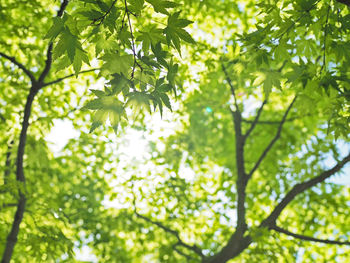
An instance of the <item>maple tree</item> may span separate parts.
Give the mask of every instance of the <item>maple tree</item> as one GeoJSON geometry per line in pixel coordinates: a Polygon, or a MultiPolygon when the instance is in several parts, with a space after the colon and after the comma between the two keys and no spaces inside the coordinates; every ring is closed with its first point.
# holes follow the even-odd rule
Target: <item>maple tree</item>
{"type": "Polygon", "coordinates": [[[165,262],[225,262],[237,260],[242,262],[345,261],[349,259],[349,187],[332,181],[343,171],[350,160],[349,145],[350,58],[349,54],[350,4],[347,0],[249,1],[86,0],[40,1],[0,1],[0,16],[4,26],[0,30],[0,96],[1,162],[0,209],[2,262],[77,262],[74,251],[87,245],[99,262],[143,262],[147,260],[165,262]],[[125,152],[114,145],[122,144],[130,131],[130,127],[140,130],[150,141],[147,156],[140,161],[124,159],[125,152]],[[70,139],[60,152],[54,154],[46,137],[58,119],[69,121],[79,132],[79,137],[70,139]],[[153,123],[157,111],[163,119],[156,124],[171,122],[175,129],[156,139],[150,135],[158,129],[153,123]],[[106,200],[118,205],[114,208],[106,206],[106,200]]]}

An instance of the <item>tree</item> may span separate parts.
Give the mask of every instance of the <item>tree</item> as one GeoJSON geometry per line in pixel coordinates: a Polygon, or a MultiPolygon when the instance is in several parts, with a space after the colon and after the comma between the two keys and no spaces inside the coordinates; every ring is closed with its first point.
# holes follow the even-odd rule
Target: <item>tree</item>
{"type": "Polygon", "coordinates": [[[0,200],[2,227],[2,262],[70,261],[74,262],[73,248],[88,244],[100,262],[142,262],[146,260],[165,262],[225,262],[236,259],[245,262],[265,261],[280,262],[293,260],[348,261],[349,188],[331,181],[350,161],[348,138],[349,130],[349,10],[347,1],[312,0],[263,2],[258,4],[252,1],[185,1],[178,3],[167,1],[86,1],[64,1],[57,7],[42,1],[7,2],[1,4],[1,19],[9,22],[1,30],[1,113],[3,179],[0,200]],[[150,132],[148,112],[156,110],[163,114],[163,106],[171,109],[169,93],[174,93],[179,105],[171,121],[178,124],[175,132],[161,141],[150,142],[150,154],[144,164],[137,162],[121,163],[123,154],[113,146],[117,139],[111,139],[110,128],[122,138],[127,125],[150,132]],[[70,140],[60,154],[52,154],[45,137],[53,125],[53,119],[69,119],[81,131],[79,138],[70,140]],[[88,86],[98,78],[105,83],[103,89],[91,89],[92,95],[79,86],[88,86]],[[107,208],[104,202],[108,198],[119,204],[119,208],[107,208]],[[108,119],[111,127],[97,129],[108,119]],[[91,119],[84,109],[93,111],[91,119]],[[29,6],[33,13],[26,16],[29,6]]]}
{"type": "MultiPolygon", "coordinates": [[[[9,262],[18,239],[19,229],[26,209],[29,196],[31,201],[35,200],[34,185],[46,185],[33,175],[27,180],[24,171],[24,161],[29,169],[36,162],[24,154],[31,114],[35,98],[39,97],[37,113],[37,128],[33,127],[32,146],[36,148],[37,158],[48,160],[46,145],[38,135],[46,132],[52,125],[52,114],[56,116],[65,103],[70,104],[74,101],[64,98],[63,92],[58,94],[52,86],[63,86],[63,80],[99,70],[98,76],[106,79],[107,83],[104,90],[91,90],[98,97],[85,105],[87,109],[96,110],[92,118],[91,132],[108,118],[115,133],[122,118],[126,118],[125,108],[131,104],[136,108],[145,107],[150,111],[150,102],[162,112],[163,105],[170,107],[167,93],[172,90],[176,90],[174,75],[178,67],[174,60],[168,57],[172,45],[180,52],[180,39],[189,42],[193,42],[192,38],[184,29],[191,21],[180,18],[180,12],[169,12],[179,4],[169,1],[148,1],[146,6],[154,9],[143,12],[144,1],[74,1],[63,0],[58,7],[47,1],[7,1],[1,4],[1,15],[7,26],[2,28],[1,39],[3,49],[0,53],[4,78],[1,79],[4,109],[1,115],[3,127],[12,127],[3,134],[3,144],[7,145],[3,184],[4,192],[2,198],[4,207],[17,207],[10,228],[2,230],[7,239],[4,243],[2,262],[9,262]],[[89,66],[94,57],[100,67],[81,70],[83,62],[89,66]],[[13,115],[17,110],[22,116],[20,105],[24,105],[23,119],[19,124],[13,115]],[[147,17],[160,13],[160,22],[155,23],[147,17]],[[15,159],[15,169],[12,168],[13,151],[17,152],[15,159]],[[61,76],[56,72],[64,69],[66,73],[61,76]],[[69,73],[71,65],[75,73],[69,73]],[[28,9],[33,11],[28,17],[28,9]],[[137,20],[137,27],[132,25],[137,20]],[[12,89],[6,87],[11,83],[12,89]],[[13,56],[17,50],[17,57],[13,56]]],[[[55,229],[56,225],[37,225],[38,214],[34,214],[34,223],[40,232],[47,232],[41,229],[51,227],[50,235],[55,238],[62,237],[65,243],[58,245],[66,249],[72,246],[63,231],[55,229]]],[[[42,166],[42,159],[39,166],[45,174],[51,166],[42,166]]],[[[75,91],[69,90],[68,96],[77,95],[75,91]]],[[[47,258],[49,254],[43,254],[42,261],[47,258]]],[[[5,222],[11,211],[6,211],[5,222]]],[[[51,257],[63,252],[58,250],[51,257]]],[[[62,204],[55,208],[62,210],[62,204]]],[[[49,204],[48,209],[55,209],[49,204]]],[[[32,209],[37,210],[35,204],[32,209]]]]}

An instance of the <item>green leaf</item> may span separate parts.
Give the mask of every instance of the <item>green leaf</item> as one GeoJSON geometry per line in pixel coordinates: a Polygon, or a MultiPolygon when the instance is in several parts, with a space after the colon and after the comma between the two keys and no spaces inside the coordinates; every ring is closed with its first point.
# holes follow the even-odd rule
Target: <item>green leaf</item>
{"type": "Polygon", "coordinates": [[[79,14],[89,19],[89,20],[93,20],[103,17],[104,14],[102,12],[92,9],[87,11],[81,11],[77,13],[79,14]]]}
{"type": "Polygon", "coordinates": [[[92,118],[92,124],[89,132],[91,133],[97,128],[103,124],[106,120],[108,116],[108,112],[104,110],[97,110],[94,114],[92,118]]]}
{"type": "Polygon", "coordinates": [[[146,2],[150,3],[153,7],[156,12],[168,15],[170,13],[166,10],[169,8],[173,8],[178,6],[180,5],[176,3],[171,1],[163,0],[146,0],[146,2]]]}
{"type": "Polygon", "coordinates": [[[156,25],[154,25],[147,31],[142,31],[138,32],[141,34],[136,38],[136,41],[141,42],[142,42],[142,50],[146,53],[147,53],[149,49],[151,44],[154,45],[155,45],[160,42],[165,42],[165,39],[162,33],[163,33],[163,30],[159,28],[156,27],[156,25]]]}
{"type": "Polygon", "coordinates": [[[90,89],[88,89],[96,95],[96,96],[100,98],[105,96],[108,95],[104,92],[100,90],[90,89]]]}
{"type": "Polygon", "coordinates": [[[53,20],[53,24],[44,37],[44,39],[54,39],[62,32],[64,28],[64,24],[66,20],[67,17],[65,16],[63,16],[63,18],[58,17],[54,17],[53,20]]]}
{"type": "MultiPolygon", "coordinates": [[[[66,27],[65,29],[60,35],[59,40],[55,47],[53,51],[53,55],[55,59],[61,56],[66,52],[72,64],[74,62],[74,58],[76,53],[76,49],[78,49],[82,50],[81,44],[80,43],[77,37],[70,32],[66,27]]],[[[81,59],[87,60],[86,59],[86,58],[81,57],[81,59]]]]}
{"type": "Polygon", "coordinates": [[[151,112],[150,103],[150,99],[151,99],[150,95],[144,92],[140,92],[134,91],[136,92],[132,92],[127,95],[128,99],[126,106],[130,106],[133,107],[135,112],[139,111],[144,107],[150,112],[151,112]]]}
{"type": "Polygon", "coordinates": [[[171,110],[172,112],[172,109],[169,98],[167,95],[168,94],[163,93],[159,93],[159,95],[162,101],[165,105],[165,106],[171,110]]]}
{"type": "Polygon", "coordinates": [[[168,17],[168,22],[167,26],[164,30],[164,34],[166,35],[166,39],[169,46],[172,42],[180,54],[180,47],[181,49],[180,43],[180,39],[192,44],[196,44],[194,40],[188,32],[183,29],[187,25],[192,23],[191,21],[184,19],[179,19],[180,12],[176,12],[168,17]]]}
{"type": "Polygon", "coordinates": [[[133,65],[133,55],[120,55],[116,53],[109,53],[105,55],[100,58],[104,61],[103,67],[102,65],[101,71],[103,72],[104,76],[107,74],[113,74],[115,73],[122,74],[125,76],[127,76],[133,65]]]}
{"type": "Polygon", "coordinates": [[[114,77],[110,80],[108,84],[110,84],[112,89],[111,94],[112,95],[118,95],[122,90],[124,94],[127,94],[129,90],[128,84],[129,86],[130,82],[124,75],[115,73],[111,76],[114,77]]]}
{"type": "Polygon", "coordinates": [[[86,52],[82,50],[79,48],[78,47],[75,51],[75,54],[73,64],[73,68],[77,76],[80,71],[82,65],[82,61],[83,62],[89,65],[89,59],[86,52]]]}
{"type": "Polygon", "coordinates": [[[129,2],[128,9],[134,14],[139,15],[141,12],[143,8],[144,4],[144,0],[127,0],[128,4],[129,2]]]}

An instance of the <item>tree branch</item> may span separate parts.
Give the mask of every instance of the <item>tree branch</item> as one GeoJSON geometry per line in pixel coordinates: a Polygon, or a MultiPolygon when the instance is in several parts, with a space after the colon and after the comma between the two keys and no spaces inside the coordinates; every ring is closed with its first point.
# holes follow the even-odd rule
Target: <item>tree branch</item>
{"type": "Polygon", "coordinates": [[[283,125],[285,122],[289,112],[291,109],[293,105],[296,100],[297,96],[295,96],[291,103],[284,114],[284,115],[281,121],[280,122],[278,129],[275,136],[274,137],[270,142],[268,146],[265,149],[252,169],[249,173],[248,176],[249,179],[258,168],[263,160],[271,149],[275,143],[279,138],[281,134],[283,125]]]}
{"type": "MultiPolygon", "coordinates": [[[[279,125],[281,121],[265,120],[266,121],[260,120],[259,121],[258,119],[257,124],[277,125],[277,124],[279,125]]],[[[284,121],[287,122],[288,122],[296,120],[300,118],[301,118],[301,116],[295,116],[290,118],[289,118],[284,121]]],[[[247,120],[242,118],[242,122],[249,123],[251,124],[255,121],[253,120],[247,120]]],[[[303,117],[308,116],[311,114],[306,114],[302,116],[303,117]]]]}
{"type": "MultiPolygon", "coordinates": [[[[52,64],[52,54],[53,44],[51,41],[47,49],[46,57],[45,66],[38,80],[39,84],[38,88],[40,89],[43,87],[43,83],[45,78],[48,74],[51,68],[52,64]]],[[[63,13],[67,6],[69,1],[67,0],[63,0],[63,1],[60,6],[60,8],[57,13],[57,17],[62,17],[63,13]]]]}
{"type": "Polygon", "coordinates": [[[236,111],[240,112],[239,110],[238,103],[234,88],[230,77],[229,76],[227,71],[226,68],[223,63],[221,65],[227,81],[230,87],[230,89],[232,96],[233,96],[236,109],[236,111]]]}
{"type": "Polygon", "coordinates": [[[237,196],[237,224],[235,234],[239,236],[244,234],[247,227],[245,217],[245,206],[246,188],[248,181],[247,175],[246,175],[244,163],[245,163],[244,158],[244,136],[242,135],[241,124],[241,113],[237,110],[235,111],[231,111],[233,118],[235,133],[235,146],[236,156],[237,178],[236,182],[237,196]]]}
{"type": "MultiPolygon", "coordinates": [[[[17,150],[16,171],[16,180],[21,183],[25,185],[25,178],[23,168],[23,161],[25,146],[26,144],[27,132],[29,125],[29,120],[31,112],[31,108],[34,98],[38,91],[37,86],[32,86],[25,105],[24,114],[21,131],[19,141],[19,145],[17,150]]],[[[19,198],[16,211],[10,232],[7,237],[7,241],[1,263],[9,263],[11,259],[13,252],[14,247],[17,242],[17,238],[19,231],[20,224],[23,218],[26,202],[27,199],[21,189],[19,189],[19,198]]]]}
{"type": "Polygon", "coordinates": [[[178,245],[179,247],[179,243],[177,243],[173,245],[173,247],[174,251],[175,251],[180,255],[181,255],[186,258],[188,262],[191,260],[195,260],[195,258],[191,257],[192,256],[186,254],[177,248],[178,245]]]}
{"type": "MultiPolygon", "coordinates": [[[[241,241],[245,240],[244,235],[247,229],[246,218],[245,219],[246,210],[245,205],[246,191],[246,187],[249,179],[245,171],[244,162],[244,150],[245,138],[242,132],[242,117],[238,107],[238,103],[236,99],[235,92],[231,81],[223,64],[222,63],[222,67],[231,90],[233,96],[235,101],[235,111],[230,110],[232,115],[235,133],[235,146],[236,156],[237,178],[236,182],[237,196],[237,207],[236,211],[237,215],[237,223],[235,232],[231,236],[229,240],[225,246],[214,256],[210,258],[208,262],[213,263],[222,263],[226,262],[242,251],[243,251],[241,245],[243,244],[241,241]]],[[[247,246],[251,243],[247,244],[247,246]]]]}
{"type": "Polygon", "coordinates": [[[330,177],[342,169],[346,163],[350,162],[350,152],[344,159],[340,161],[332,168],[323,172],[319,175],[309,180],[302,183],[296,184],[285,196],[275,208],[271,213],[261,224],[262,227],[270,227],[274,226],[277,219],[285,207],[298,195],[311,188],[319,183],[323,182],[330,177]]]}
{"type": "Polygon", "coordinates": [[[43,86],[43,82],[45,78],[49,72],[51,68],[52,62],[52,55],[53,43],[51,42],[48,47],[46,57],[45,66],[40,76],[39,77],[38,82],[40,83],[38,87],[42,88],[43,86]]]}
{"type": "Polygon", "coordinates": [[[231,259],[234,258],[240,254],[247,248],[248,248],[252,241],[251,237],[249,235],[239,238],[235,238],[235,236],[232,236],[229,241],[225,248],[220,251],[220,252],[212,257],[208,260],[202,262],[209,263],[225,263],[231,259]]]}
{"type": "Polygon", "coordinates": [[[269,228],[272,229],[276,231],[302,240],[316,242],[328,244],[341,245],[350,245],[350,242],[348,241],[340,241],[324,239],[320,239],[307,236],[294,233],[291,232],[275,225],[269,228]]]}
{"type": "Polygon", "coordinates": [[[330,3],[329,5],[328,3],[328,7],[326,19],[324,30],[324,34],[323,49],[323,63],[320,70],[320,74],[323,70],[323,69],[327,69],[326,62],[326,44],[328,29],[328,25],[329,15],[331,7],[330,3]]]}
{"type": "Polygon", "coordinates": [[[18,68],[22,69],[25,74],[29,77],[32,83],[32,84],[36,82],[36,80],[32,72],[28,69],[21,63],[17,61],[15,57],[12,57],[7,55],[2,52],[0,52],[0,56],[4,57],[5,58],[10,61],[17,66],[18,66],[18,68]]]}
{"type": "Polygon", "coordinates": [[[178,241],[177,244],[178,245],[182,246],[194,252],[199,255],[203,260],[205,257],[200,248],[195,245],[189,245],[182,241],[182,240],[178,232],[164,225],[160,222],[155,221],[149,218],[138,213],[136,207],[136,198],[134,192],[133,195],[133,203],[135,215],[140,218],[146,221],[147,222],[157,226],[162,229],[166,232],[171,234],[175,236],[178,241]]]}
{"type": "Polygon", "coordinates": [[[182,241],[178,232],[166,226],[159,222],[153,220],[149,218],[138,213],[135,207],[135,212],[136,216],[152,224],[157,226],[167,232],[175,236],[178,241],[178,243],[177,244],[186,248],[192,251],[197,254],[202,258],[204,258],[204,256],[200,248],[195,245],[189,245],[182,241]]]}
{"type": "MultiPolygon", "coordinates": [[[[30,116],[33,102],[36,95],[41,88],[44,80],[51,68],[52,60],[52,43],[50,43],[47,52],[47,56],[44,69],[41,74],[38,81],[33,81],[25,104],[23,120],[22,122],[18,148],[17,150],[16,171],[16,180],[23,185],[25,185],[25,178],[23,166],[23,161],[24,155],[30,116]]],[[[20,186],[19,191],[19,198],[17,208],[11,228],[10,233],[8,234],[4,252],[2,258],[1,263],[9,263],[11,260],[14,248],[17,242],[17,238],[25,210],[26,203],[27,199],[20,186]]],[[[68,0],[64,0],[61,4],[60,8],[57,13],[57,16],[62,16],[65,9],[68,3],[68,0]]]]}
{"type": "Polygon", "coordinates": [[[76,74],[75,73],[73,74],[68,75],[57,79],[43,84],[42,86],[44,87],[54,84],[58,83],[64,80],[75,76],[81,74],[92,72],[100,69],[98,68],[94,68],[92,69],[81,71],[76,74]]]}
{"type": "Polygon", "coordinates": [[[265,99],[262,104],[258,111],[256,116],[250,127],[247,132],[246,132],[244,136],[244,141],[247,138],[254,129],[258,122],[264,106],[267,102],[267,100],[265,99]]]}
{"type": "Polygon", "coordinates": [[[63,1],[60,6],[60,8],[57,13],[57,17],[62,17],[63,13],[66,8],[68,4],[69,0],[63,0],[63,1]]]}
{"type": "Polygon", "coordinates": [[[242,118],[241,113],[238,106],[238,103],[233,85],[229,75],[223,63],[221,64],[224,72],[226,79],[230,87],[231,93],[234,99],[235,107],[235,111],[230,110],[232,115],[235,133],[235,146],[236,156],[237,178],[236,182],[237,194],[237,224],[235,233],[231,236],[242,236],[246,230],[247,226],[245,220],[245,204],[246,188],[248,180],[245,170],[244,163],[244,148],[245,138],[242,132],[242,118]]]}
{"type": "Polygon", "coordinates": [[[17,206],[17,203],[4,203],[6,204],[2,204],[0,207],[1,208],[13,207],[17,206]]]}

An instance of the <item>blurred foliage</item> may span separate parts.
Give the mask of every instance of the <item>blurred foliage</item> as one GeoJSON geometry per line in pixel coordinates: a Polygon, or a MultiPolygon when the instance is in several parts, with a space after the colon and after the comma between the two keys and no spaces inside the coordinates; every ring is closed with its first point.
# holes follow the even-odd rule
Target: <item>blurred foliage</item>
{"type": "MultiPolygon", "coordinates": [[[[340,162],[349,153],[350,111],[350,21],[349,2],[332,0],[231,1],[102,0],[30,1],[0,0],[0,112],[0,252],[4,251],[21,193],[28,198],[12,258],[13,262],[77,262],[75,251],[88,246],[97,262],[214,262],[234,233],[237,222],[237,203],[239,188],[237,157],[243,155],[245,170],[254,171],[245,189],[246,228],[243,235],[251,239],[249,245],[228,260],[242,262],[348,262],[350,253],[349,247],[302,240],[260,225],[294,186],[311,179],[340,162]],[[23,163],[26,184],[17,179],[17,158],[25,104],[34,85],[41,86],[32,104],[23,163]],[[58,151],[53,151],[47,137],[58,119],[72,124],[79,134],[58,151]],[[142,160],[126,157],[127,141],[138,139],[128,137],[131,127],[138,130],[150,141],[142,160]],[[244,150],[238,148],[233,116],[239,111],[243,135],[249,133],[244,142],[244,150]],[[259,159],[278,132],[280,126],[282,130],[260,164],[259,159]],[[171,123],[173,129],[156,138],[165,123],[171,123]],[[283,122],[287,107],[296,96],[296,100],[283,122]],[[39,81],[49,61],[52,62],[44,79],[39,81]],[[158,111],[163,120],[154,121],[154,111],[158,111]],[[67,6],[61,16],[56,14],[65,2],[67,6]]],[[[278,226],[291,232],[319,239],[349,242],[350,187],[327,181],[299,193],[286,207],[276,221],[278,226]]]]}

